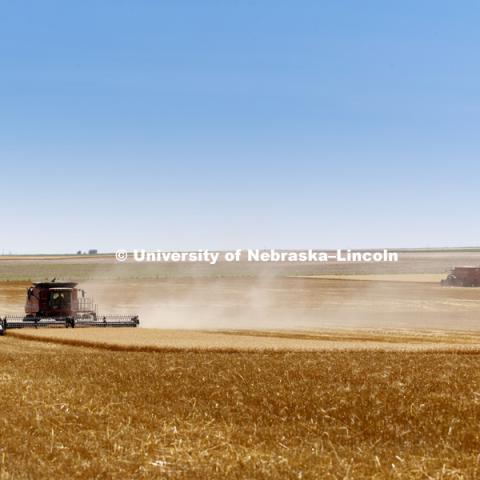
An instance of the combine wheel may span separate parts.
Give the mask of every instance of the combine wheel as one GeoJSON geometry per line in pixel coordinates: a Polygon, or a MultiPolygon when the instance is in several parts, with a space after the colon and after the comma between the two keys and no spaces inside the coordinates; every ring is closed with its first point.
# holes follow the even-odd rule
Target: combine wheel
{"type": "Polygon", "coordinates": [[[454,275],[451,274],[447,276],[447,278],[441,281],[441,285],[444,286],[454,286],[458,284],[457,279],[454,275]]]}

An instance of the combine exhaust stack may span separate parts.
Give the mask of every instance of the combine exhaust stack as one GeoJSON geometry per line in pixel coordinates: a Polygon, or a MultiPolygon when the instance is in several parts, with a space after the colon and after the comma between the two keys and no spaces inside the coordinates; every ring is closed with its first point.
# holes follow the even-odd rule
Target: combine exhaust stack
{"type": "Polygon", "coordinates": [[[96,306],[91,299],[85,297],[85,292],[77,288],[77,284],[73,282],[53,282],[34,283],[27,291],[27,298],[25,308],[25,315],[0,317],[0,336],[10,329],[37,328],[53,328],[98,327],[102,328],[111,327],[138,327],[140,318],[136,315],[132,316],[120,315],[98,315],[96,306]]]}

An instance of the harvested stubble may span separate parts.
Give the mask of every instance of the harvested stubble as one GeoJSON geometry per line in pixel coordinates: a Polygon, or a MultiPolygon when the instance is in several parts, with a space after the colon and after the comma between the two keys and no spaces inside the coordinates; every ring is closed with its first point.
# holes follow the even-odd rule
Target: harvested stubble
{"type": "Polygon", "coordinates": [[[472,353],[480,352],[480,332],[467,332],[458,331],[444,332],[435,331],[355,330],[291,331],[230,330],[208,331],[118,328],[114,329],[94,328],[79,328],[73,329],[57,328],[41,329],[10,330],[8,334],[17,338],[75,346],[87,346],[118,351],[157,352],[195,350],[231,352],[249,351],[253,352],[264,351],[314,351],[337,350],[372,350],[417,351],[464,351],[472,353]]]}
{"type": "Polygon", "coordinates": [[[229,353],[197,351],[154,353],[118,352],[45,344],[5,337],[0,345],[0,403],[2,407],[0,426],[0,476],[1,480],[31,478],[280,478],[463,478],[475,478],[479,473],[480,436],[477,427],[480,421],[480,355],[445,353],[328,352],[320,353],[229,353]]]}

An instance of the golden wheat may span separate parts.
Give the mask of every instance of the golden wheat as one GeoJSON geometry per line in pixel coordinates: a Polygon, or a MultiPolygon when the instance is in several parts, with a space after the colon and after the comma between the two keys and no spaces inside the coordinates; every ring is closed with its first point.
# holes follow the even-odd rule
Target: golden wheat
{"type": "Polygon", "coordinates": [[[1,480],[36,478],[266,478],[475,478],[479,472],[480,438],[477,427],[480,421],[480,355],[445,353],[328,352],[320,353],[231,353],[193,351],[154,353],[117,352],[37,343],[5,336],[0,342],[0,476],[1,480]]]}

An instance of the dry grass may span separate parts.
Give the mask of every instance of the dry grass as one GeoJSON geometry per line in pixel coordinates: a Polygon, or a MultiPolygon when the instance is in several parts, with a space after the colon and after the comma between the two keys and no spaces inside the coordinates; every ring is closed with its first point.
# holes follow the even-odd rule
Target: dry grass
{"type": "Polygon", "coordinates": [[[0,403],[3,407],[0,422],[0,480],[40,478],[296,478],[477,478],[479,471],[480,436],[477,427],[480,421],[480,355],[470,355],[372,352],[276,353],[220,353],[196,351],[153,353],[112,352],[38,343],[6,337],[0,341],[0,403]]]}

